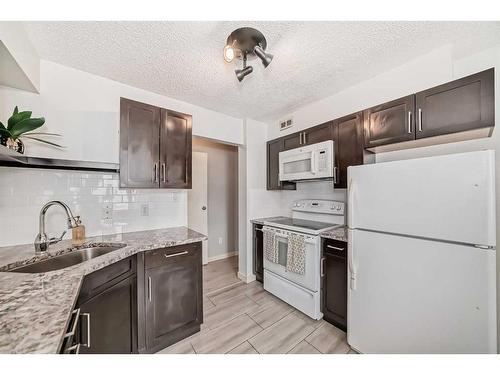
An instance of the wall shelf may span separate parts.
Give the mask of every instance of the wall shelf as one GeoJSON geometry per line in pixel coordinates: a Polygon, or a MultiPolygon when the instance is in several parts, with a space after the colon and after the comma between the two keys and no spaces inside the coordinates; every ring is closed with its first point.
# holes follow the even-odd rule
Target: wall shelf
{"type": "Polygon", "coordinates": [[[119,164],[115,163],[107,163],[84,161],[46,158],[31,157],[20,154],[3,146],[0,145],[0,166],[9,167],[34,168],[82,171],[111,172],[115,173],[119,172],[119,164]]]}

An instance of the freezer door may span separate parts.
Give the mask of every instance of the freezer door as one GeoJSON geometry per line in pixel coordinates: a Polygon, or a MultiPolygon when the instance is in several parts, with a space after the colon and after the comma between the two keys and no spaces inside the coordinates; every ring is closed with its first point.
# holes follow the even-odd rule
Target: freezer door
{"type": "Polygon", "coordinates": [[[468,246],[355,230],[349,230],[348,300],[347,339],[351,347],[363,353],[497,353],[495,251],[480,249],[468,246]]]}
{"type": "Polygon", "coordinates": [[[391,162],[360,166],[348,167],[348,226],[352,228],[363,229],[471,244],[496,246],[495,213],[495,195],[494,150],[483,151],[391,162]]]}

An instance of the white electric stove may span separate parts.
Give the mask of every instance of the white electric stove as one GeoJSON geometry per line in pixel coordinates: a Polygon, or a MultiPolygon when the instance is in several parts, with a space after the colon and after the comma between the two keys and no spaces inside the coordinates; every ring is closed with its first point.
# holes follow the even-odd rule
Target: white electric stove
{"type": "Polygon", "coordinates": [[[321,244],[320,233],[333,228],[345,225],[345,203],[331,200],[301,200],[294,203],[292,207],[292,216],[288,218],[280,218],[264,221],[263,229],[274,232],[278,246],[278,262],[274,263],[264,258],[264,288],[271,293],[314,319],[321,319],[323,315],[320,308],[320,291],[321,277],[323,273],[321,257],[321,244]],[[286,265],[288,246],[288,238],[291,233],[298,234],[304,237],[306,246],[305,271],[303,275],[287,271],[286,265]]]}

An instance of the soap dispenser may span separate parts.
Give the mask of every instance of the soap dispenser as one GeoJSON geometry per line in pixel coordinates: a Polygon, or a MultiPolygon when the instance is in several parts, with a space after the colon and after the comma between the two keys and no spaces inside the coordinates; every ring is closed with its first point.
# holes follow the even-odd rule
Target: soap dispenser
{"type": "Polygon", "coordinates": [[[72,243],[74,246],[78,246],[82,245],[85,241],[85,227],[82,223],[80,217],[81,216],[76,216],[75,219],[76,226],[72,229],[72,243]]]}

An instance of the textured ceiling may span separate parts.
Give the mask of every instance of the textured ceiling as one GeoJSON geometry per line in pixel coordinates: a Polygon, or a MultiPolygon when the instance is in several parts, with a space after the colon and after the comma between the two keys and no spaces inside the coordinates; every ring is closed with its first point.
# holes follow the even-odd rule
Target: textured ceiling
{"type": "Polygon", "coordinates": [[[26,22],[25,26],[29,36],[42,58],[56,62],[141,88],[238,117],[248,117],[260,120],[273,120],[299,107],[335,93],[433,49],[451,43],[456,54],[466,54],[498,43],[500,39],[500,22],[452,22],[26,22]],[[253,61],[254,72],[239,84],[233,72],[237,65],[224,63],[222,50],[228,35],[232,30],[244,26],[253,26],[262,31],[267,38],[269,51],[275,56],[270,66],[265,70],[258,60],[253,61]]]}

